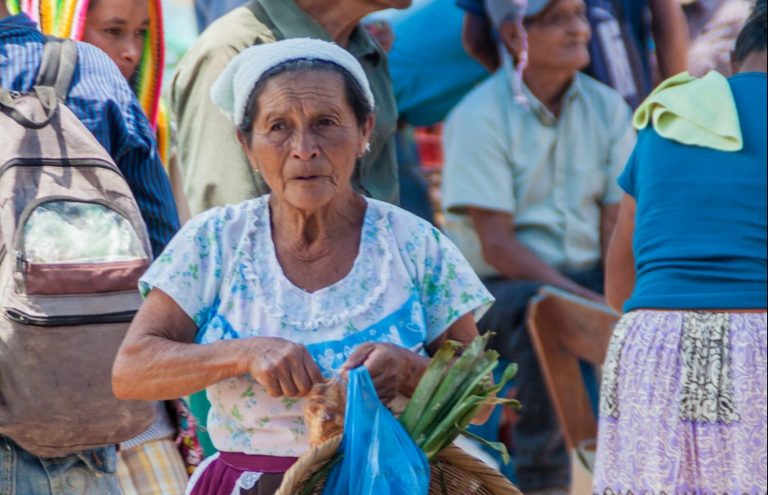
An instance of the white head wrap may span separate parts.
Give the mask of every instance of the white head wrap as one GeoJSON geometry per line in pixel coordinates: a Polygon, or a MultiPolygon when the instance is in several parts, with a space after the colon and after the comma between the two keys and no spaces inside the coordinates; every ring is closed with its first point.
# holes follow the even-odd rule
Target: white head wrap
{"type": "Polygon", "coordinates": [[[307,38],[295,38],[253,46],[245,50],[233,58],[212,86],[211,95],[213,102],[231,117],[236,127],[242,123],[247,102],[254,87],[265,72],[285,62],[296,60],[319,60],[331,62],[340,66],[351,74],[361,87],[370,106],[374,108],[374,98],[363,68],[353,55],[336,44],[320,40],[307,38]]]}
{"type": "Polygon", "coordinates": [[[485,10],[494,28],[498,30],[503,22],[507,20],[534,16],[542,12],[552,0],[484,0],[485,10]]]}

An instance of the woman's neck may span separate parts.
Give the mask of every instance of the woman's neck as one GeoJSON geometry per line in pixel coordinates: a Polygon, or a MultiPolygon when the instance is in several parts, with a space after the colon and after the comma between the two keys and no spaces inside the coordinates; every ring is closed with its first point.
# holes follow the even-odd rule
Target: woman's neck
{"type": "Polygon", "coordinates": [[[334,41],[344,48],[348,47],[351,34],[362,18],[378,9],[367,4],[373,2],[344,1],[346,2],[322,0],[296,0],[297,5],[323,27],[334,41]]]}
{"type": "Polygon", "coordinates": [[[301,210],[285,201],[277,199],[273,194],[270,199],[273,242],[282,250],[303,261],[310,261],[325,256],[334,244],[346,239],[347,235],[359,236],[359,229],[363,223],[366,206],[365,200],[359,195],[351,191],[321,208],[313,211],[301,210]]]}
{"type": "Polygon", "coordinates": [[[525,71],[523,75],[523,80],[527,87],[545,107],[549,109],[555,116],[559,116],[562,106],[562,100],[565,93],[572,82],[575,74],[571,71],[554,72],[550,70],[537,70],[537,68],[529,66],[525,71]]]}

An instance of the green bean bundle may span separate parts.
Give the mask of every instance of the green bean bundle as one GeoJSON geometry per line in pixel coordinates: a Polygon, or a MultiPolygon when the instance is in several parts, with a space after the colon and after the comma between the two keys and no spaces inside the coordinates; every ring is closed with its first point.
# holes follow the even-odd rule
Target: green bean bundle
{"type": "Polygon", "coordinates": [[[487,405],[510,405],[519,409],[519,404],[516,400],[496,398],[496,395],[516,373],[518,367],[514,364],[508,365],[497,384],[493,383],[492,372],[498,365],[499,354],[495,351],[485,349],[491,334],[487,333],[473,340],[457,359],[456,353],[462,345],[450,340],[445,342],[434,356],[418,385],[408,405],[400,417],[400,422],[419,446],[423,449],[428,459],[433,459],[443,448],[450,445],[462,432],[482,442],[501,453],[506,463],[509,459],[505,446],[499,442],[489,442],[466,431],[467,426],[480,409],[487,405]]]}

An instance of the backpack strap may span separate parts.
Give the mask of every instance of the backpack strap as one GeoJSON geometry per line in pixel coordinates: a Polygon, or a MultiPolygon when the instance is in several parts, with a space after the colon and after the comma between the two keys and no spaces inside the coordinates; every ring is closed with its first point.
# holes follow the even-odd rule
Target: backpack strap
{"type": "Polygon", "coordinates": [[[54,89],[57,98],[62,103],[66,101],[69,89],[77,63],[78,56],[76,43],[71,40],[52,37],[46,37],[42,59],[35,86],[38,87],[50,87],[54,89]]]}
{"type": "Polygon", "coordinates": [[[78,56],[76,43],[72,40],[47,37],[37,78],[33,89],[45,111],[45,119],[37,121],[24,114],[19,108],[21,95],[16,92],[11,92],[0,88],[0,107],[5,107],[9,116],[22,126],[32,129],[39,129],[46,126],[54,116],[59,103],[63,104],[66,100],[77,63],[78,56]]]}

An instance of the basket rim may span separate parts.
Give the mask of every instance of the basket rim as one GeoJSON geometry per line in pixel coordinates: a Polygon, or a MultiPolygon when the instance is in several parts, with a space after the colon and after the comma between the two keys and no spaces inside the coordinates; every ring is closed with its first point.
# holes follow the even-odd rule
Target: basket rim
{"type": "MultiPolygon", "coordinates": [[[[520,491],[500,472],[466,452],[455,444],[451,444],[441,451],[429,464],[439,461],[469,472],[480,480],[486,488],[495,495],[523,495],[520,491]]],[[[314,473],[325,465],[337,451],[341,443],[342,436],[340,435],[326,441],[322,444],[309,450],[286,472],[280,487],[274,495],[295,495],[301,487],[314,473]]]]}

